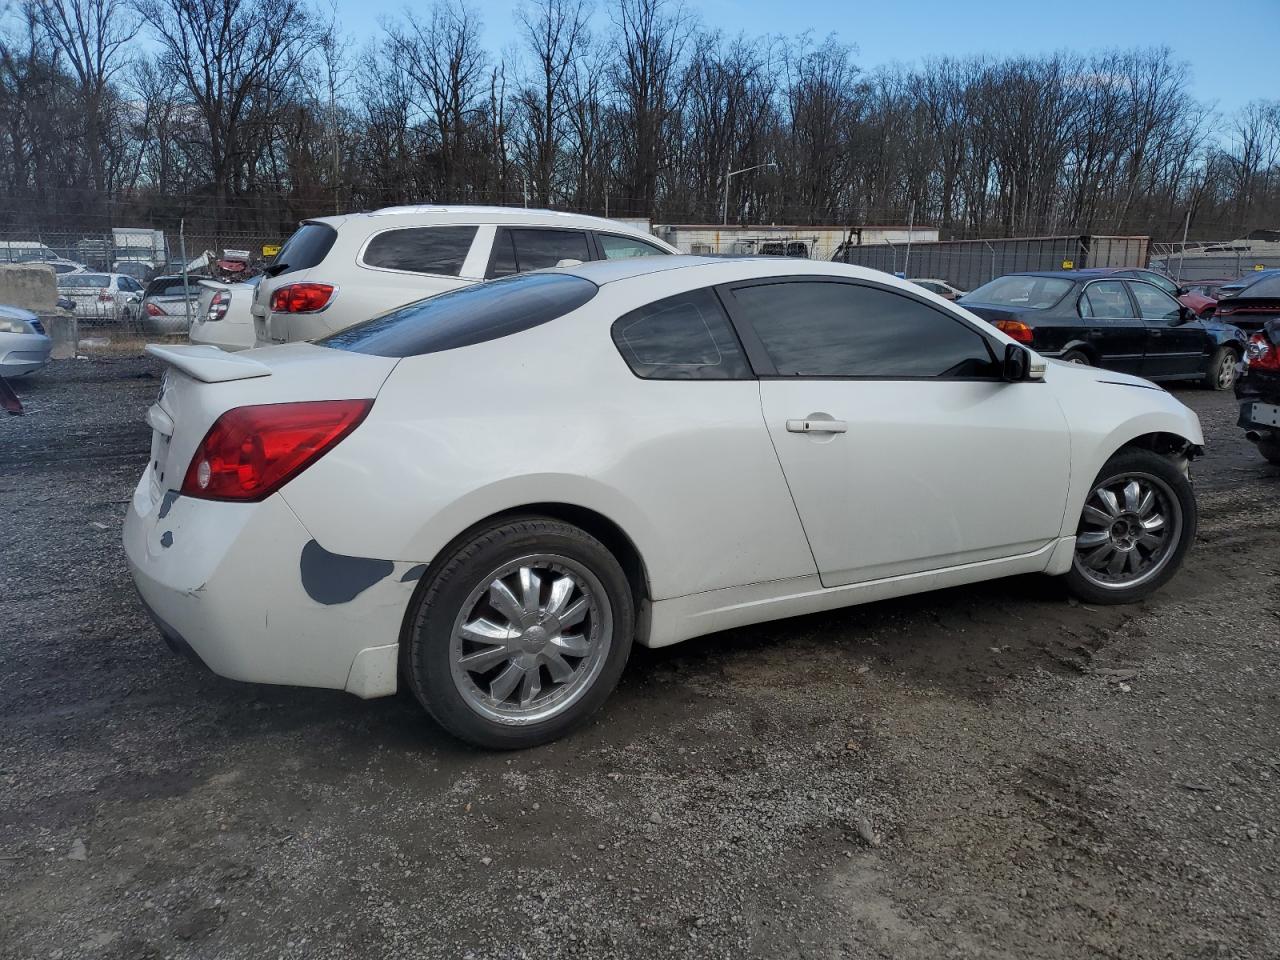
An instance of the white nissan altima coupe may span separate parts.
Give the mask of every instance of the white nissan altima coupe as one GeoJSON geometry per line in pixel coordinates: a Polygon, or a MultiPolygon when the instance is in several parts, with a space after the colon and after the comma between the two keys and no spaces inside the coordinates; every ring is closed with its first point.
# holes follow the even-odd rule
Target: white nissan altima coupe
{"type": "Polygon", "coordinates": [[[220,674],[240,680],[344,689],[364,698],[393,694],[402,677],[431,714],[455,735],[485,747],[520,748],[555,739],[600,706],[617,683],[633,642],[655,646],[746,624],[1030,571],[1062,575],[1073,592],[1093,603],[1133,601],[1172,577],[1194,536],[1197,513],[1187,467],[1204,442],[1196,416],[1165,391],[1133,376],[1043,360],[971,314],[907,282],[859,267],[812,261],[671,257],[593,263],[512,277],[415,302],[321,341],[229,354],[208,346],[148,347],[170,366],[149,415],[154,447],[124,524],[126,554],[141,596],[169,642],[220,674]]]}

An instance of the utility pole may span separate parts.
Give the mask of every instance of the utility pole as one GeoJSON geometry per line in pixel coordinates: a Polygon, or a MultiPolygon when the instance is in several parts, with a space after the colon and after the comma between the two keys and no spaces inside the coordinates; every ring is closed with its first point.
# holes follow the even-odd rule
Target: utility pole
{"type": "Polygon", "coordinates": [[[729,182],[731,177],[740,174],[748,172],[765,167],[775,168],[779,165],[775,162],[770,161],[734,171],[726,170],[722,211],[722,225],[727,226],[728,201],[729,193],[729,182]]]}

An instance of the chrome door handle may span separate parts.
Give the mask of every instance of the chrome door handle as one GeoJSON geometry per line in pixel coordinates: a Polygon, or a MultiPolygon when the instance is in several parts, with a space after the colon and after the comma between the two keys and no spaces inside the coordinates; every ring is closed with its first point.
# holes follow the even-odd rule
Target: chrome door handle
{"type": "Polygon", "coordinates": [[[846,421],[836,420],[806,419],[788,419],[786,423],[787,432],[800,433],[846,433],[848,427],[846,421]]]}

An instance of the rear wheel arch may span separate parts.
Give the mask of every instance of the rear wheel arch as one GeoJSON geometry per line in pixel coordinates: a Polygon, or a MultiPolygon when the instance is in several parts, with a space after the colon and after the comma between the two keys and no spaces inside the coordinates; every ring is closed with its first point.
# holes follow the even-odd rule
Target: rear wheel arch
{"type": "Polygon", "coordinates": [[[1079,353],[1084,355],[1088,358],[1091,365],[1096,366],[1099,364],[1100,356],[1096,348],[1091,344],[1084,341],[1074,340],[1067,343],[1062,349],[1059,354],[1060,359],[1070,353],[1079,353]]]}
{"type": "Polygon", "coordinates": [[[614,556],[622,568],[631,587],[638,622],[637,639],[644,644],[648,619],[644,611],[651,592],[648,570],[642,555],[631,537],[615,521],[594,509],[561,502],[536,502],[512,507],[491,514],[469,525],[442,547],[420,577],[406,610],[400,636],[402,651],[421,593],[436,571],[464,544],[475,538],[479,531],[514,520],[537,517],[559,520],[577,527],[599,540],[614,556]]]}

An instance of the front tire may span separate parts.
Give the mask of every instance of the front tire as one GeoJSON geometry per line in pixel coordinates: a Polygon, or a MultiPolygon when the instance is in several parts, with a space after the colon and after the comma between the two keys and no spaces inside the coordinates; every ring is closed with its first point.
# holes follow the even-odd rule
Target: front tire
{"type": "Polygon", "coordinates": [[[601,706],[616,686],[628,658],[636,625],[632,589],[618,561],[602,543],[581,529],[552,518],[532,517],[505,520],[478,530],[448,548],[442,560],[427,572],[406,640],[405,671],[413,693],[441,726],[462,740],[490,749],[522,749],[546,743],[563,736],[601,706]]]}
{"type": "Polygon", "coordinates": [[[1217,348],[1211,358],[1204,377],[1203,386],[1208,389],[1218,391],[1225,391],[1233,388],[1236,378],[1236,368],[1239,358],[1233,349],[1225,345],[1217,348]]]}
{"type": "Polygon", "coordinates": [[[1176,573],[1196,535],[1197,507],[1191,483],[1181,463],[1145,449],[1127,449],[1115,454],[1103,467],[1090,490],[1080,517],[1072,568],[1066,575],[1068,589],[1081,600],[1096,604],[1132,603],[1154,592],[1176,573]]]}

